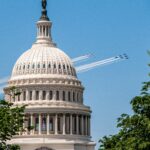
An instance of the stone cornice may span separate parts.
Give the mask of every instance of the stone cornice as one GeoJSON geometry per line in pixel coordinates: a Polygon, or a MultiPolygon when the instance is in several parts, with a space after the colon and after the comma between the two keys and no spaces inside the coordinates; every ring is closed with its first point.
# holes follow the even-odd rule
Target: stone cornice
{"type": "Polygon", "coordinates": [[[68,113],[73,112],[79,112],[77,113],[81,112],[85,113],[85,112],[90,114],[91,112],[90,107],[80,104],[71,102],[57,101],[30,101],[26,102],[17,102],[13,104],[16,106],[28,105],[26,107],[26,112],[41,112],[39,113],[46,112],[53,112],[55,113],[59,111],[68,113]]]}

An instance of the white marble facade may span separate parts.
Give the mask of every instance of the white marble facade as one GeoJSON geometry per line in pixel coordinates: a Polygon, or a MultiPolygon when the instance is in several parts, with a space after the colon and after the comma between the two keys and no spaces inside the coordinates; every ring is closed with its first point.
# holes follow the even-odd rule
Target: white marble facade
{"type": "Polygon", "coordinates": [[[25,131],[21,132],[9,142],[13,144],[18,144],[21,146],[21,150],[94,150],[95,143],[91,141],[90,122],[91,116],[91,112],[90,107],[84,105],[83,94],[84,88],[81,82],[77,79],[76,71],[70,58],[61,50],[60,50],[52,40],[51,33],[52,22],[47,18],[43,18],[43,15],[37,23],[37,39],[30,49],[23,53],[17,61],[13,68],[12,75],[8,83],[8,87],[4,88],[5,96],[6,100],[12,102],[16,105],[20,106],[26,104],[27,106],[25,112],[25,122],[23,125],[26,129],[25,131]],[[10,96],[10,87],[15,86],[22,94],[15,97],[10,96]],[[30,130],[26,127],[33,126],[34,128],[30,130]]]}

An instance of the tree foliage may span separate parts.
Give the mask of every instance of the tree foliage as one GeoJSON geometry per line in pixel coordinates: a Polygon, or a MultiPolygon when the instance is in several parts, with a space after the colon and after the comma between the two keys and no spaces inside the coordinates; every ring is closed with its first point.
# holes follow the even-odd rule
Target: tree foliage
{"type": "Polygon", "coordinates": [[[117,127],[119,128],[119,132],[117,134],[103,137],[99,142],[100,142],[100,145],[99,150],[150,150],[150,91],[149,93],[150,82],[144,82],[143,85],[140,96],[137,96],[132,99],[130,103],[132,107],[133,113],[133,115],[123,114],[118,118],[117,123],[117,127]]]}
{"type": "MultiPolygon", "coordinates": [[[[18,133],[24,130],[23,127],[24,118],[24,114],[25,106],[20,106],[22,107],[16,106],[14,106],[13,103],[10,103],[4,100],[0,100],[0,150],[8,150],[6,149],[14,150],[18,150],[20,149],[19,146],[15,145],[7,145],[7,141],[11,139],[13,136],[18,135],[18,133]]],[[[14,91],[15,89],[13,86],[11,93],[13,98],[14,97],[20,94],[19,93],[19,92],[14,91]]]]}

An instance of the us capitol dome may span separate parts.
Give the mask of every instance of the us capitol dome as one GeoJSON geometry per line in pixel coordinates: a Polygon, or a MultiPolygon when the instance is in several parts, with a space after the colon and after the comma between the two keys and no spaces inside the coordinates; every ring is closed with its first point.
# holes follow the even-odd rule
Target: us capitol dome
{"type": "Polygon", "coordinates": [[[30,49],[24,52],[15,63],[8,85],[4,90],[5,94],[5,99],[10,102],[13,102],[15,106],[27,105],[25,111],[25,121],[23,125],[26,131],[21,132],[16,136],[8,143],[13,144],[17,144],[21,146],[21,150],[94,150],[95,143],[91,141],[90,125],[91,113],[90,107],[84,105],[83,100],[83,94],[84,88],[80,82],[77,77],[75,68],[69,56],[62,51],[57,46],[53,41],[51,35],[51,31],[52,23],[49,19],[47,15],[47,9],[46,11],[47,2],[46,0],[42,0],[42,15],[40,19],[37,23],[37,39],[30,49]],[[14,87],[22,93],[15,97],[9,95],[12,87],[14,87]],[[29,130],[27,126],[33,126],[33,129],[29,130]]]}

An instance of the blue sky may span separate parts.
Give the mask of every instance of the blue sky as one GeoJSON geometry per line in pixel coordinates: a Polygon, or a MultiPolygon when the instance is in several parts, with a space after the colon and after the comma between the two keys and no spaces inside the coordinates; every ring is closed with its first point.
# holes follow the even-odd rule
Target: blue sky
{"type": "MultiPolygon", "coordinates": [[[[91,53],[95,56],[86,62],[89,63],[96,60],[103,59],[123,53],[127,53],[130,58],[129,60],[98,68],[78,75],[79,78],[85,87],[84,100],[86,104],[91,106],[92,111],[92,132],[93,140],[97,142],[99,138],[103,137],[105,135],[113,134],[117,132],[116,125],[116,120],[120,115],[122,113],[132,113],[129,102],[136,95],[140,94],[141,82],[146,81],[149,79],[147,75],[149,71],[148,65],[150,58],[147,54],[147,50],[150,49],[150,0],[81,0],[48,0],[48,14],[53,24],[52,33],[53,39],[57,44],[59,48],[63,50],[72,58],[85,54],[91,53]]],[[[36,27],[35,23],[39,19],[41,11],[40,0],[32,0],[28,1],[24,0],[19,1],[1,0],[0,3],[0,16],[1,20],[0,25],[0,50],[1,54],[0,63],[0,78],[10,75],[13,66],[18,57],[25,51],[30,48],[36,37],[36,27]]]]}

